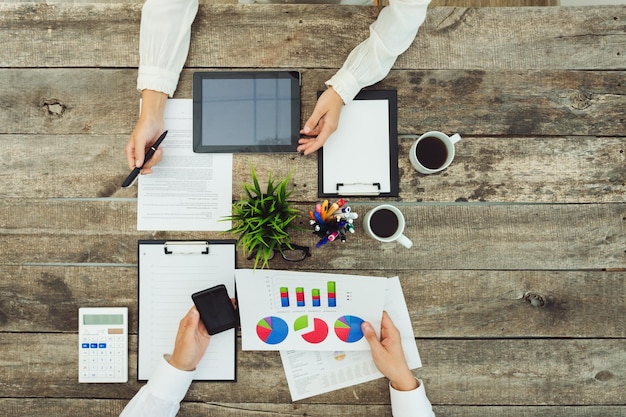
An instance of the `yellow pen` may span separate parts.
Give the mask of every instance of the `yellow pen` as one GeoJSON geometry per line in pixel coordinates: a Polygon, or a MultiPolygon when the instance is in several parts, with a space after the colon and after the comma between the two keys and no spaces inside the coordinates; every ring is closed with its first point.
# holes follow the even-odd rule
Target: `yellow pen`
{"type": "Polygon", "coordinates": [[[329,207],[329,202],[328,200],[324,200],[321,205],[321,210],[320,214],[323,221],[324,220],[328,217],[329,213],[328,211],[329,207]]]}
{"type": "Polygon", "coordinates": [[[335,212],[336,211],[345,204],[345,200],[343,199],[339,199],[339,200],[332,204],[329,208],[327,212],[327,217],[328,217],[334,214],[335,212]]]}

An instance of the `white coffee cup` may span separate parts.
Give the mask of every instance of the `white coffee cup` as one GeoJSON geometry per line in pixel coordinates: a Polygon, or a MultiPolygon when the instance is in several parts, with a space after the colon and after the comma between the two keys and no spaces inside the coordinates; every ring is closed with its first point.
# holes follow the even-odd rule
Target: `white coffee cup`
{"type": "Polygon", "coordinates": [[[455,155],[455,148],[454,144],[462,139],[458,133],[450,136],[438,131],[430,131],[420,136],[413,144],[410,149],[409,158],[412,164],[417,171],[424,174],[430,174],[439,172],[447,168],[451,163],[455,155]]]}
{"type": "Polygon", "coordinates": [[[384,204],[376,207],[368,212],[365,216],[363,222],[363,227],[367,234],[378,241],[385,242],[391,242],[396,241],[407,248],[411,248],[413,242],[403,234],[405,226],[405,220],[401,211],[393,205],[384,204]]]}

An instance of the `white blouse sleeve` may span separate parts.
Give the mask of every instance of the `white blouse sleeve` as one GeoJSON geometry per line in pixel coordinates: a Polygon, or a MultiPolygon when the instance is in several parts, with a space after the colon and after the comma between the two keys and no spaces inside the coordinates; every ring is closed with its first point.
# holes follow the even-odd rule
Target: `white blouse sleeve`
{"type": "Polygon", "coordinates": [[[390,4],[381,11],[377,19],[370,27],[370,37],[352,50],[342,67],[326,84],[333,87],[347,105],[362,88],[373,84],[381,80],[387,75],[398,56],[411,46],[419,28],[425,20],[427,8],[431,0],[390,0],[390,4]]]}
{"type": "Polygon", "coordinates": [[[195,372],[182,371],[175,368],[167,362],[164,357],[159,364],[147,384],[141,388],[126,406],[119,417],[174,417],[178,412],[180,405],[192,381],[195,372]]]}
{"type": "Polygon", "coordinates": [[[180,74],[188,54],[191,32],[191,26],[198,10],[198,0],[146,0],[142,9],[140,32],[140,59],[137,83],[138,90],[149,89],[166,93],[171,97],[177,86],[180,74]]]}
{"type": "Polygon", "coordinates": [[[435,417],[431,404],[426,395],[424,386],[421,380],[418,388],[410,391],[400,391],[396,390],[389,384],[392,413],[392,417],[435,417]]]}

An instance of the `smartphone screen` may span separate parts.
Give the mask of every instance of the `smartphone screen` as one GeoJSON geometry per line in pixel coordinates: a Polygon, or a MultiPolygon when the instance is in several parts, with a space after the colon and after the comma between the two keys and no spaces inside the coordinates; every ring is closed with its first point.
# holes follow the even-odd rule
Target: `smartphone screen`
{"type": "Polygon", "coordinates": [[[228,294],[225,286],[223,284],[192,294],[192,299],[209,334],[213,335],[226,330],[236,327],[238,323],[238,318],[237,313],[228,294]]]}

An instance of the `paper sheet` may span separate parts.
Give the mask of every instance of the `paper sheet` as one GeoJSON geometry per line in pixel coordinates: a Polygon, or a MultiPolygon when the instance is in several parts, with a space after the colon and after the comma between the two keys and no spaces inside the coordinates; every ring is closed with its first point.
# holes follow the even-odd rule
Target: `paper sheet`
{"type": "Polygon", "coordinates": [[[385,100],[354,100],[344,107],[341,114],[341,122],[335,132],[330,136],[323,149],[323,193],[339,193],[339,195],[376,195],[380,193],[387,193],[391,192],[389,133],[389,102],[385,100]],[[343,184],[338,190],[337,184],[343,184]],[[380,188],[376,187],[376,183],[380,184],[380,188]]]}
{"type": "Polygon", "coordinates": [[[308,350],[367,350],[369,346],[363,336],[360,325],[363,320],[370,321],[376,328],[380,327],[387,278],[334,274],[326,274],[288,271],[239,269],[235,272],[240,313],[243,350],[283,350],[287,349],[308,350]]]}
{"type": "MultiPolygon", "coordinates": [[[[235,294],[234,282],[235,252],[234,244],[214,244],[209,247],[209,254],[165,254],[163,243],[140,244],[139,251],[139,325],[138,348],[138,380],[148,380],[164,354],[171,353],[173,348],[180,321],[193,305],[190,294],[223,283],[233,298],[235,294]]],[[[212,336],[209,346],[197,369],[196,380],[235,380],[235,328],[212,336]]]]}
{"type": "MultiPolygon", "coordinates": [[[[383,376],[377,369],[371,357],[370,351],[340,351],[280,351],[281,357],[292,398],[295,401],[379,378],[383,376]]],[[[392,320],[401,333],[403,348],[409,369],[421,368],[421,360],[415,342],[413,329],[398,276],[387,280],[387,285],[384,309],[388,312],[392,320]]]]}
{"type": "Polygon", "coordinates": [[[205,154],[193,152],[192,122],[192,99],[168,99],[165,111],[165,129],[169,131],[161,146],[164,158],[153,168],[153,173],[149,175],[139,175],[138,183],[137,230],[181,231],[224,231],[231,227],[231,221],[220,221],[231,214],[232,194],[232,154],[205,154]]]}

